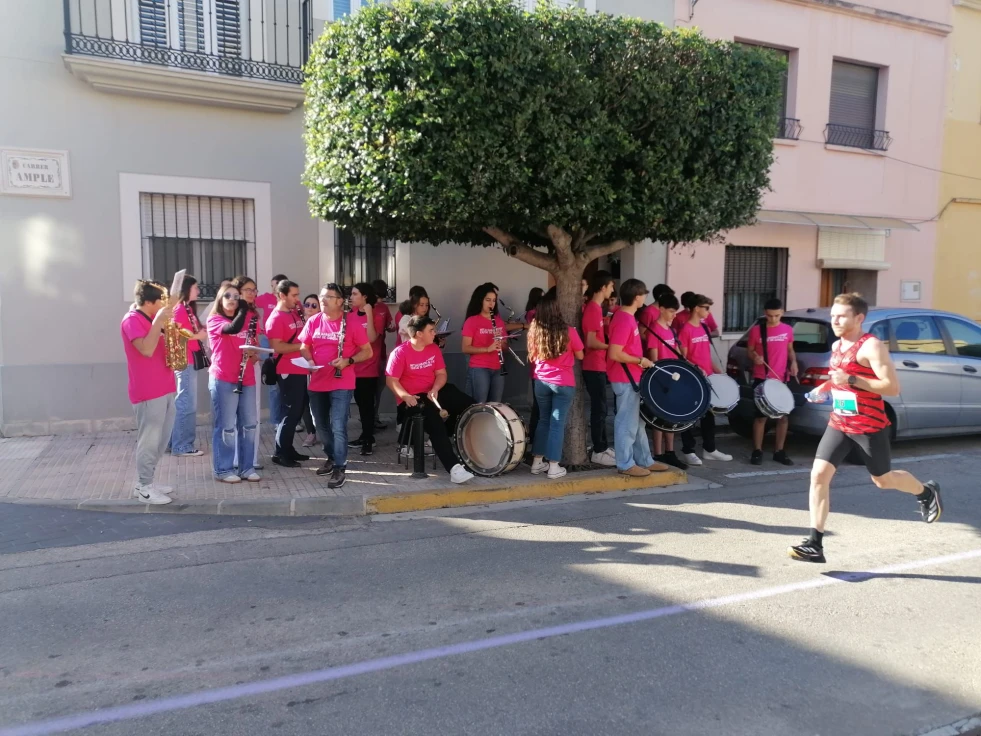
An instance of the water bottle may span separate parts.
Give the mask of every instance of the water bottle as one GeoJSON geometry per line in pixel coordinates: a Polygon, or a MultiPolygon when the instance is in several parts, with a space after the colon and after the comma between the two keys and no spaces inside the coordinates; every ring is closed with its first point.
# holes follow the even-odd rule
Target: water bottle
{"type": "Polygon", "coordinates": [[[811,403],[824,403],[828,401],[829,397],[828,393],[815,390],[805,394],[805,399],[811,403]]]}

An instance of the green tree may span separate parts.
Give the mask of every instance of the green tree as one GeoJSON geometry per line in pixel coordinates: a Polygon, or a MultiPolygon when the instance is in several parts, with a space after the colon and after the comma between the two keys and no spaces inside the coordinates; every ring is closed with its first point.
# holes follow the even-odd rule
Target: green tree
{"type": "MultiPolygon", "coordinates": [[[[490,246],[553,275],[566,320],[579,323],[581,274],[588,263],[647,239],[673,244],[716,240],[723,231],[751,223],[769,182],[783,63],[762,51],[708,39],[691,29],[671,30],[652,22],[540,5],[534,14],[522,11],[508,0],[399,0],[362,9],[355,17],[329,25],[314,47],[306,75],[306,183],[313,213],[342,227],[373,231],[403,241],[490,246]]],[[[585,425],[580,394],[570,416],[565,461],[585,463],[585,425]]]]}

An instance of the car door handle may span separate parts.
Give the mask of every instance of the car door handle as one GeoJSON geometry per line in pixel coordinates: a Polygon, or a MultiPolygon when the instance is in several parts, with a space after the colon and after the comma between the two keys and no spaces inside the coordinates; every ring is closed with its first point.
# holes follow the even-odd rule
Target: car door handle
{"type": "Polygon", "coordinates": [[[919,367],[918,363],[911,361],[907,360],[903,360],[905,361],[902,361],[903,365],[910,368],[917,368],[919,367]]]}
{"type": "Polygon", "coordinates": [[[971,373],[978,373],[977,369],[971,366],[963,366],[963,370],[966,372],[971,373]]]}

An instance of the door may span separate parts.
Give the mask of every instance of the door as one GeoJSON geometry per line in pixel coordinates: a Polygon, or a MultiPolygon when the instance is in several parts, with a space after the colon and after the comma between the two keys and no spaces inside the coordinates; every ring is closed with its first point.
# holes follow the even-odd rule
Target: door
{"type": "Polygon", "coordinates": [[[962,373],[961,384],[961,409],[959,425],[966,427],[981,427],[981,327],[974,323],[966,320],[940,316],[940,321],[948,336],[957,355],[962,373]]]}
{"type": "Polygon", "coordinates": [[[905,410],[907,427],[913,431],[955,427],[959,421],[962,377],[961,359],[947,354],[946,344],[935,319],[927,315],[912,315],[890,319],[896,352],[892,354],[900,382],[902,400],[905,410]]]}

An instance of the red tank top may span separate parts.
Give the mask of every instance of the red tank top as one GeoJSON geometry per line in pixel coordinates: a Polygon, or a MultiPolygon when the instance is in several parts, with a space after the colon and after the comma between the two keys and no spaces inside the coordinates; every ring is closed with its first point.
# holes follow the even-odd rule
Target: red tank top
{"type": "MultiPolygon", "coordinates": [[[[880,395],[863,389],[850,387],[833,387],[833,397],[845,399],[845,406],[841,406],[839,401],[834,402],[835,407],[831,414],[829,423],[831,427],[848,434],[871,434],[890,426],[883,399],[880,395]],[[846,393],[855,397],[854,413],[848,410],[846,393]]],[[[866,333],[845,352],[841,351],[840,341],[836,343],[830,360],[830,370],[842,369],[846,374],[866,379],[876,379],[877,377],[872,369],[859,363],[856,358],[858,351],[872,335],[866,333]]]]}

